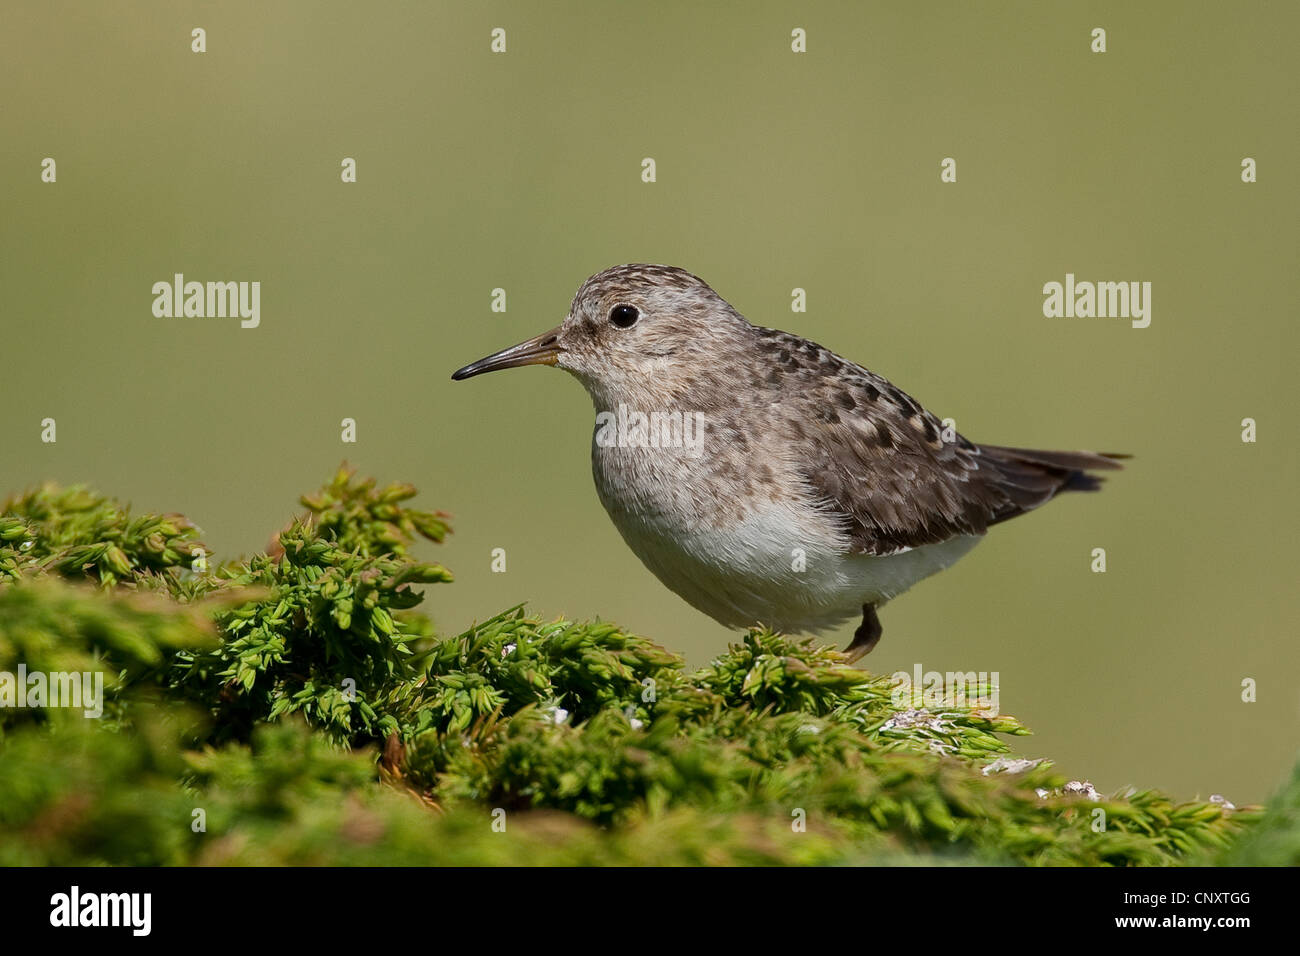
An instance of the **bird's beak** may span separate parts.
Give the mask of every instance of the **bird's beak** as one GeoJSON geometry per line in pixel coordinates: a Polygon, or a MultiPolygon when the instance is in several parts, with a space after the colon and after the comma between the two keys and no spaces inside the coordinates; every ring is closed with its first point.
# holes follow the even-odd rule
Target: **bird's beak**
{"type": "Polygon", "coordinates": [[[555,365],[559,354],[563,349],[558,345],[561,326],[526,341],[487,356],[460,369],[453,373],[452,380],[462,380],[479,374],[502,369],[531,365],[555,365]]]}

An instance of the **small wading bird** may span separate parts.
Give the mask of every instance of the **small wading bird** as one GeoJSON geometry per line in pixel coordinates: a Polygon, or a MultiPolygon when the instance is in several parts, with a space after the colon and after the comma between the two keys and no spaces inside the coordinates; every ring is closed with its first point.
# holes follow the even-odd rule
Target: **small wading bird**
{"type": "Polygon", "coordinates": [[[643,433],[628,440],[593,440],[593,471],[600,500],[630,548],[667,587],[724,626],[739,628],[761,623],[778,631],[817,633],[861,614],[863,620],[846,652],[852,661],[873,649],[882,634],[876,608],[967,554],[990,526],[1038,507],[1064,490],[1096,490],[1102,480],[1088,471],[1119,468],[1121,455],[1030,450],[979,444],[945,431],[939,419],[882,377],[796,335],[752,325],[702,280],[676,267],[631,263],[599,272],[581,285],[561,326],[456,370],[453,380],[524,365],[556,365],[580,379],[606,420],[629,409],[662,422],[700,421],[704,430],[691,441],[662,441],[643,433]]]}

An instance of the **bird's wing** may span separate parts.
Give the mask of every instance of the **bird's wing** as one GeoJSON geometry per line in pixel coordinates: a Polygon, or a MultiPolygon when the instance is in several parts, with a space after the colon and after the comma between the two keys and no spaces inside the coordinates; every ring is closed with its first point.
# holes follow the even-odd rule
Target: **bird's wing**
{"type": "Polygon", "coordinates": [[[810,488],[843,522],[852,547],[860,553],[887,554],[968,534],[983,534],[990,525],[1033,509],[1066,488],[1094,488],[1097,480],[1082,469],[1118,467],[1110,458],[1085,452],[1055,453],[976,445],[943,425],[939,419],[887,380],[816,345],[788,336],[776,360],[786,378],[782,387],[801,391],[805,401],[780,403],[787,418],[781,433],[792,435],[791,457],[810,488]],[[807,399],[815,399],[812,419],[807,418],[807,399]],[[797,407],[806,413],[796,422],[797,407]]]}

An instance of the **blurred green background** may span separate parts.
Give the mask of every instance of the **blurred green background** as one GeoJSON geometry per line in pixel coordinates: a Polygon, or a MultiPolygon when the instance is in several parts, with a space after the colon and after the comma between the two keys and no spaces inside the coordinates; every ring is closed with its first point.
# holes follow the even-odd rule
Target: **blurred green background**
{"type": "Polygon", "coordinates": [[[1138,457],[1097,496],[1073,496],[996,530],[969,558],[889,606],[871,668],[999,671],[1002,707],[1037,730],[1018,746],[1108,790],[1134,783],[1243,803],[1267,797],[1294,760],[1300,714],[1296,538],[1297,203],[1294,36],[1300,16],[1294,3],[839,4],[150,3],[122,7],[79,3],[9,4],[1,33],[0,282],[5,398],[0,417],[0,494],[48,479],[89,483],[149,510],[183,510],[222,557],[259,549],[344,457],[371,475],[418,484],[424,502],[454,512],[456,533],[437,553],[459,581],[432,594],[430,612],[450,632],[525,599],[541,614],[612,619],[705,663],[731,635],[663,588],[626,548],[598,504],[588,468],[592,406],[579,384],[555,369],[525,369],[453,385],[455,367],[556,324],[587,274],[626,260],[677,264],[701,275],[753,321],[802,333],[885,375],[978,442],[1133,452],[1138,457]],[[1043,318],[1041,286],[1070,272],[1082,279],[1152,281],[1153,324],[1140,331],[1119,320],[1043,318]],[[178,272],[193,280],[260,280],[262,327],[244,331],[234,319],[155,319],[151,285],[178,272]],[[1109,572],[1089,572],[1092,548],[1107,548],[1109,572]],[[58,444],[40,442],[42,418],[58,420],[58,444]],[[957,159],[958,183],[940,183],[942,158],[957,159]],[[1242,444],[1240,420],[1258,420],[1259,442],[1242,444]],[[1259,183],[1240,182],[1245,156],[1259,161],[1259,183]],[[807,314],[789,311],[794,286],[808,290],[807,314]],[[357,444],[339,441],[344,416],[358,420],[357,444]],[[340,182],[342,158],[358,160],[358,183],[340,182]],[[1106,28],[1108,53],[1090,52],[1092,28],[1106,28]],[[808,53],[790,52],[792,28],[807,30],[808,53]],[[489,52],[493,27],[507,30],[507,53],[489,52]],[[57,184],[39,181],[45,156],[57,159],[57,184]],[[490,573],[491,549],[506,549],[507,573],[490,573]],[[641,158],[657,160],[658,182],[641,182],[641,158]],[[190,52],[192,28],[207,30],[207,53],[190,52]],[[1241,702],[1243,678],[1258,681],[1258,703],[1241,702]],[[493,288],[507,289],[508,312],[490,311],[493,288]]]}

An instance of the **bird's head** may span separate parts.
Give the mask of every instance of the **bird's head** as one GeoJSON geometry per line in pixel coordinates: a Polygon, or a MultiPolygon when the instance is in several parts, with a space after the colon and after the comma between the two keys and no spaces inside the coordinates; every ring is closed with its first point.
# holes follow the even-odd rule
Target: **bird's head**
{"type": "Polygon", "coordinates": [[[597,400],[660,388],[674,380],[673,369],[697,369],[720,371],[730,349],[742,344],[753,327],[701,279],[681,269],[663,265],[632,264],[613,267],[591,277],[578,289],[563,324],[527,341],[492,354],[454,372],[455,381],[498,369],[538,364],[559,366],[579,378],[597,400]]]}

